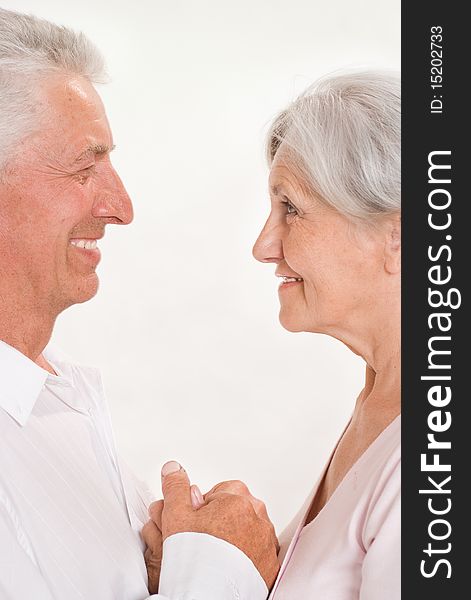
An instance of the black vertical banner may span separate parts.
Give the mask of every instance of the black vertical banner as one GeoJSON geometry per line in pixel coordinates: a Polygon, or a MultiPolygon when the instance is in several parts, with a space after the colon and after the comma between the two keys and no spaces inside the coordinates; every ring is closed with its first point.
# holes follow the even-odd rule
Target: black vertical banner
{"type": "Polygon", "coordinates": [[[471,395],[465,384],[465,374],[468,369],[469,304],[464,285],[471,272],[469,245],[471,240],[470,193],[464,181],[471,173],[471,164],[469,144],[470,135],[468,87],[470,72],[468,42],[471,38],[471,31],[461,3],[432,0],[428,2],[403,2],[402,7],[402,135],[403,259],[402,352],[403,410],[402,597],[406,599],[471,598],[471,547],[470,543],[471,497],[467,491],[471,478],[471,424],[469,413],[471,395]]]}

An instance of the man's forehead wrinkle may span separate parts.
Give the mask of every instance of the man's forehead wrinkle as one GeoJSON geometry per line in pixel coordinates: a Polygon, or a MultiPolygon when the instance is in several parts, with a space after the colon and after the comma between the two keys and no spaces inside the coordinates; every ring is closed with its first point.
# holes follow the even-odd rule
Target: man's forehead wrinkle
{"type": "Polygon", "coordinates": [[[71,162],[67,160],[67,148],[58,148],[51,144],[45,143],[41,140],[37,140],[21,155],[22,163],[29,166],[35,170],[38,171],[57,167],[58,165],[63,166],[65,162],[71,162]]]}
{"type": "Polygon", "coordinates": [[[58,176],[62,175],[65,176],[74,174],[78,170],[89,166],[95,157],[99,158],[105,156],[113,150],[114,146],[110,146],[105,143],[92,143],[77,155],[77,151],[66,145],[55,146],[54,144],[46,144],[36,143],[33,147],[33,153],[24,156],[25,164],[29,165],[37,172],[50,175],[58,176]]]}

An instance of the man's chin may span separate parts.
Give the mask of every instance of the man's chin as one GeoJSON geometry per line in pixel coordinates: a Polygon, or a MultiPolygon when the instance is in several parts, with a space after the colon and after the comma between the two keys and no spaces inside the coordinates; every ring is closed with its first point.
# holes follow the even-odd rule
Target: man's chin
{"type": "Polygon", "coordinates": [[[99,287],[99,278],[95,272],[82,279],[79,284],[71,295],[71,300],[70,304],[77,304],[84,303],[90,300],[97,294],[99,287]]]}

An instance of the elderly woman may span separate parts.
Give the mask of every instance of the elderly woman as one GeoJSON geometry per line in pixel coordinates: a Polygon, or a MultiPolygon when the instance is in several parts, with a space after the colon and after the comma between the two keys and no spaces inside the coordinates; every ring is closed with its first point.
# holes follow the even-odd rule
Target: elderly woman
{"type": "MultiPolygon", "coordinates": [[[[276,118],[268,137],[269,183],[272,210],[254,246],[254,255],[260,262],[276,264],[275,274],[280,278],[280,321],[287,330],[330,334],[366,360],[365,384],[357,399],[351,417],[324,470],[304,506],[280,539],[281,570],[272,549],[272,540],[263,541],[253,532],[251,545],[236,534],[246,528],[246,519],[235,513],[224,515],[213,506],[228,496],[247,496],[260,520],[268,520],[264,506],[252,497],[242,482],[223,482],[202,497],[195,485],[191,488],[193,508],[179,508],[170,496],[170,475],[164,474],[164,505],[161,500],[149,508],[152,519],[143,531],[149,547],[147,553],[150,581],[157,578],[152,572],[152,554],[156,573],[161,555],[158,528],[166,541],[175,533],[207,531],[203,523],[239,524],[212,533],[243,550],[260,572],[274,600],[318,599],[323,600],[394,600],[400,598],[400,137],[400,81],[395,75],[372,72],[358,72],[330,77],[317,82],[276,118]]],[[[189,480],[177,463],[171,465],[172,486],[180,485],[179,505],[188,504],[189,480]]],[[[266,598],[266,591],[210,595],[210,586],[204,599],[266,598]]],[[[192,568],[179,558],[182,572],[192,568]]],[[[227,569],[238,559],[232,554],[227,569]]],[[[194,563],[202,553],[190,554],[194,563]]],[[[219,560],[217,554],[212,555],[213,565],[219,560]]]]}
{"type": "Polygon", "coordinates": [[[400,598],[400,254],[400,79],[390,74],[363,72],[335,76],[318,81],[276,118],[269,134],[268,148],[271,213],[254,247],[254,256],[261,262],[277,264],[275,273],[281,280],[279,290],[281,323],[287,330],[327,334],[341,341],[366,362],[365,386],[357,398],[351,417],[324,470],[302,510],[281,537],[282,568],[271,597],[277,600],[304,598],[382,600],[400,598]]]}

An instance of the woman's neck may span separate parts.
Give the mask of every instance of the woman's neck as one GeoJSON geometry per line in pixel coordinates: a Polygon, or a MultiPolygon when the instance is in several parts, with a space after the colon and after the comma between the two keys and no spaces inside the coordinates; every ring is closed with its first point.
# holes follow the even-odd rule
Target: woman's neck
{"type": "Polygon", "coordinates": [[[365,382],[364,387],[357,400],[354,411],[354,420],[363,422],[365,421],[374,427],[378,426],[381,430],[389,424],[401,411],[401,382],[400,359],[400,352],[397,352],[378,374],[370,365],[366,365],[365,382]]]}
{"type": "Polygon", "coordinates": [[[355,413],[362,415],[367,414],[371,417],[375,415],[380,421],[384,415],[385,420],[391,420],[400,413],[401,393],[401,347],[400,324],[400,310],[391,310],[388,315],[384,315],[372,332],[369,340],[364,340],[357,348],[357,352],[362,355],[366,363],[365,384],[356,404],[355,413]]]}

